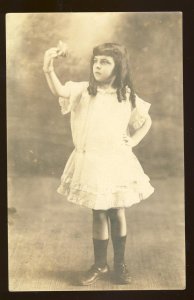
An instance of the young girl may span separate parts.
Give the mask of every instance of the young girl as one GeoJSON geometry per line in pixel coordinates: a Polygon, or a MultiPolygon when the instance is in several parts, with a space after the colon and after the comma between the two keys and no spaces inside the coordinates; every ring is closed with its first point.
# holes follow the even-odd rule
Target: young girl
{"type": "Polygon", "coordinates": [[[128,54],[126,48],[116,43],[106,43],[98,46],[93,49],[89,82],[76,82],[68,81],[64,86],[60,83],[54,71],[53,64],[53,59],[59,56],[67,56],[67,46],[61,42],[56,48],[52,48],[46,51],[44,59],[44,65],[43,69],[49,86],[53,94],[59,97],[62,114],[71,113],[71,125],[73,142],[75,147],[68,160],[63,173],[58,191],[70,202],[90,208],[93,212],[93,230],[94,264],[80,279],[80,284],[88,286],[109,273],[109,267],[107,263],[107,249],[109,238],[109,220],[114,253],[114,278],[118,284],[129,284],[131,279],[125,263],[124,255],[127,233],[125,214],[125,208],[129,207],[148,197],[153,193],[154,189],[149,182],[149,178],[144,172],[132,149],[140,142],[150,129],[151,119],[148,113],[150,105],[135,94],[129,73],[128,54]]]}

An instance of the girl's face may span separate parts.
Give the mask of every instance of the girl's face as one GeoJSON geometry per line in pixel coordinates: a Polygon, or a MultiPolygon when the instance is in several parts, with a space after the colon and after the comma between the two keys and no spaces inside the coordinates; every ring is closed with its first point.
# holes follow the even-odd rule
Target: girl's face
{"type": "Polygon", "coordinates": [[[100,83],[108,83],[112,81],[115,76],[114,72],[115,64],[114,59],[110,56],[102,55],[98,55],[94,57],[93,64],[93,72],[95,80],[100,83]]]}

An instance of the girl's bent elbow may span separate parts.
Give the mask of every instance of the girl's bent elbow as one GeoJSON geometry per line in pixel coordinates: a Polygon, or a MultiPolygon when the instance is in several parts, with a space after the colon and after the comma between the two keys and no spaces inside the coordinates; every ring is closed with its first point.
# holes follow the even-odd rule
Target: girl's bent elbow
{"type": "Polygon", "coordinates": [[[148,117],[146,118],[146,122],[150,127],[152,124],[152,120],[150,116],[148,114],[148,117]]]}
{"type": "Polygon", "coordinates": [[[145,127],[148,131],[150,129],[152,124],[152,121],[149,115],[146,119],[146,120],[144,124],[145,124],[145,127]]]}

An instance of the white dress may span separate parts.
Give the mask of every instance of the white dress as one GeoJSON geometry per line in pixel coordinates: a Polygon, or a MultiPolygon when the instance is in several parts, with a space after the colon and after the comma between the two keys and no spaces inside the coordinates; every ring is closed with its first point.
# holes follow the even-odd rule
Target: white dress
{"type": "MultiPolygon", "coordinates": [[[[128,99],[119,103],[116,92],[105,92],[99,88],[96,96],[90,96],[87,90],[88,82],[72,82],[70,81],[65,84],[65,96],[59,98],[62,114],[66,114],[71,111],[71,126],[73,142],[75,147],[68,160],[61,178],[61,183],[57,191],[64,196],[69,201],[96,210],[106,210],[112,208],[128,207],[150,196],[154,190],[149,181],[149,177],[144,172],[138,160],[132,151],[132,148],[124,141],[123,136],[126,132],[129,125],[136,129],[142,125],[149,110],[150,104],[136,96],[136,108],[131,111],[131,103],[128,99]]],[[[130,89],[128,89],[128,98],[130,94],[130,89]]]]}

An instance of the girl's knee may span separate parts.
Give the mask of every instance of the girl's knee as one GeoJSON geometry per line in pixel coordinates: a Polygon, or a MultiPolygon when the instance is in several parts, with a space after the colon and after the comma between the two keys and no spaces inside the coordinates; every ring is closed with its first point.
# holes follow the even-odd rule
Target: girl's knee
{"type": "Polygon", "coordinates": [[[107,222],[107,212],[102,210],[93,210],[93,217],[94,221],[100,223],[107,222]]]}
{"type": "Polygon", "coordinates": [[[111,221],[115,221],[124,220],[125,218],[125,208],[119,208],[117,209],[110,209],[109,212],[109,216],[111,221]]]}

